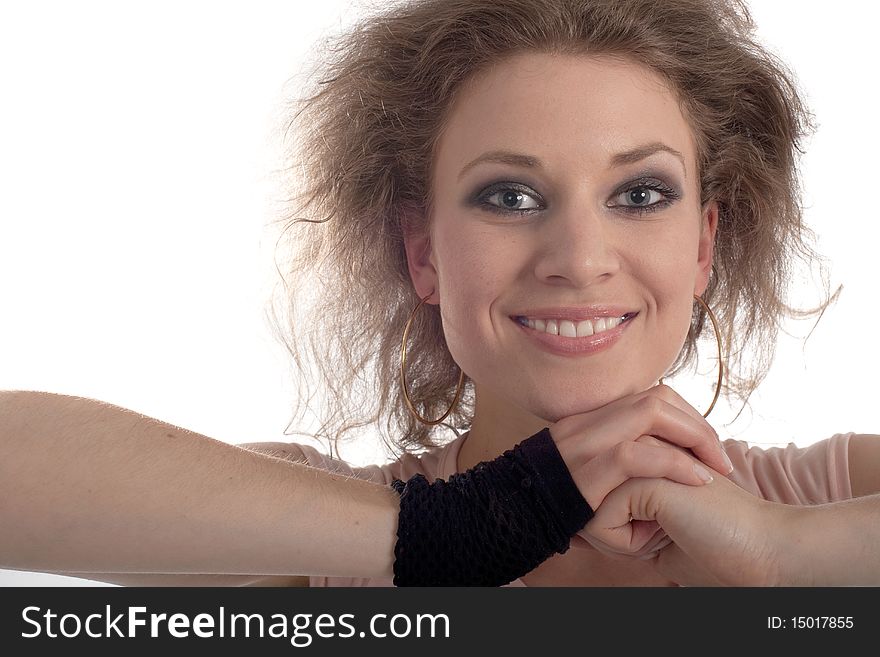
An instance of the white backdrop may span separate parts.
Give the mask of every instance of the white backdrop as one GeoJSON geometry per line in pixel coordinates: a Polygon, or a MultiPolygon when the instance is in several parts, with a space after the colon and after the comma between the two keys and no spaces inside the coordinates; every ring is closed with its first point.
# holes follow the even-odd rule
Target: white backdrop
{"type": "MultiPolygon", "coordinates": [[[[273,234],[266,229],[277,194],[267,174],[278,164],[276,127],[285,85],[317,38],[358,17],[348,1],[326,0],[320,3],[284,2],[68,2],[40,0],[0,6],[0,389],[44,390],[101,399],[227,442],[284,440],[293,390],[285,351],[270,335],[263,314],[274,279],[273,234]]],[[[803,162],[808,222],[820,236],[818,247],[831,260],[831,283],[845,285],[839,301],[827,312],[808,341],[782,336],[773,372],[752,399],[752,410],[729,425],[735,414],[722,404],[711,417],[722,435],[762,445],[812,443],[837,432],[878,432],[870,373],[877,365],[874,330],[880,321],[874,285],[879,211],[873,196],[873,159],[880,148],[875,103],[877,3],[854,1],[751,0],[761,37],[793,68],[820,125],[803,162]]],[[[61,576],[0,570],[0,585],[100,585],[61,576]]],[[[706,406],[711,371],[702,382],[670,381],[699,408],[706,406]]],[[[382,459],[378,445],[365,438],[363,449],[342,451],[347,460],[361,464],[382,459]]],[[[812,323],[788,327],[795,336],[805,337],[812,323]]],[[[810,304],[814,294],[794,299],[810,304]]]]}

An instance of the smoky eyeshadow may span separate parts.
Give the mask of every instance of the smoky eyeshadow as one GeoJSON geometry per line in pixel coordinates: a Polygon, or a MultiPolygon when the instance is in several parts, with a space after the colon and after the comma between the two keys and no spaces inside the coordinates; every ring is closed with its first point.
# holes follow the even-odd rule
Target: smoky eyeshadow
{"type": "MultiPolygon", "coordinates": [[[[612,198],[631,189],[642,185],[666,194],[670,199],[679,200],[685,196],[684,189],[680,182],[681,174],[672,175],[666,170],[654,167],[639,170],[625,177],[624,182],[620,183],[610,194],[612,198]]],[[[530,176],[502,175],[488,177],[485,181],[472,187],[472,191],[466,195],[466,203],[471,206],[479,206],[483,204],[486,196],[502,189],[509,189],[526,193],[543,202],[545,197],[538,191],[539,185],[534,185],[524,182],[530,176]]]]}

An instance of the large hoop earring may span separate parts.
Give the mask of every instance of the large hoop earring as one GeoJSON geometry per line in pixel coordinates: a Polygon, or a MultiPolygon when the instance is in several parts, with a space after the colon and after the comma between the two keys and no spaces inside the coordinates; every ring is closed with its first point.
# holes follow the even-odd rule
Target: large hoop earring
{"type": "Polygon", "coordinates": [[[441,424],[451,412],[459,401],[464,385],[465,378],[463,370],[461,371],[454,399],[444,414],[439,418],[435,420],[430,420],[423,417],[416,409],[409,395],[407,387],[406,374],[407,340],[413,320],[419,310],[433,293],[433,292],[421,299],[420,303],[415,307],[405,325],[401,344],[400,357],[400,363],[401,383],[405,401],[409,410],[419,422],[431,426],[441,424]]]}
{"type": "MultiPolygon", "coordinates": [[[[722,354],[722,340],[717,320],[713,312],[701,297],[694,295],[694,299],[703,307],[711,321],[716,339],[718,360],[718,374],[713,399],[709,407],[703,415],[704,418],[708,417],[715,405],[719,397],[723,378],[724,368],[722,354]]],[[[663,379],[661,376],[658,383],[663,384],[663,379]]]]}

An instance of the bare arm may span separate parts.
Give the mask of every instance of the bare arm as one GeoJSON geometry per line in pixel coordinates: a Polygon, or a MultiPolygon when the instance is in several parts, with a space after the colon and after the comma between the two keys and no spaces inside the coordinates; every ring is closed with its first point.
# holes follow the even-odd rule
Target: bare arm
{"type": "Polygon", "coordinates": [[[307,587],[311,584],[308,576],[272,576],[258,575],[254,576],[236,575],[207,575],[166,574],[114,573],[89,573],[65,572],[57,574],[84,579],[95,580],[124,586],[165,587],[301,587],[307,587]]]}
{"type": "Polygon", "coordinates": [[[880,526],[880,493],[839,502],[814,506],[793,507],[788,526],[790,556],[786,558],[783,585],[794,586],[880,586],[880,526]]]}
{"type": "Polygon", "coordinates": [[[880,585],[880,517],[880,434],[856,434],[850,438],[848,460],[852,492],[855,499],[835,503],[794,509],[792,524],[794,557],[791,561],[795,566],[789,578],[797,585],[806,584],[849,586],[880,585]]]}
{"type": "Polygon", "coordinates": [[[0,567],[72,575],[119,583],[140,583],[141,576],[121,575],[126,573],[186,575],[174,584],[200,582],[199,574],[242,575],[227,582],[231,584],[301,583],[290,575],[391,577],[399,500],[391,488],[241,449],[113,405],[89,399],[29,391],[0,391],[0,527],[0,567]],[[283,577],[270,580],[255,575],[283,577]]]}

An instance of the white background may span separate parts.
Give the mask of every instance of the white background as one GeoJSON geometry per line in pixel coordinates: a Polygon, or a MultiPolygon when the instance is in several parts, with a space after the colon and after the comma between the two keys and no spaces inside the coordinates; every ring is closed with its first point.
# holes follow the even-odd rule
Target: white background
{"type": "MultiPolygon", "coordinates": [[[[0,4],[0,389],[44,390],[101,399],[230,443],[284,440],[293,392],[286,353],[270,334],[263,314],[276,274],[273,260],[274,234],[267,227],[279,194],[268,175],[277,164],[278,118],[288,82],[317,38],[357,18],[349,2],[102,2],[83,0],[76,3],[40,1],[0,4]]],[[[788,327],[799,339],[782,337],[772,373],[752,399],[752,409],[730,425],[735,413],[721,404],[711,418],[721,434],[761,445],[809,444],[841,431],[880,431],[871,372],[877,367],[876,247],[880,234],[873,164],[880,145],[876,123],[876,33],[880,10],[876,2],[752,0],[760,35],[794,70],[820,125],[803,162],[808,222],[819,235],[818,248],[831,260],[831,284],[844,283],[843,293],[804,345],[811,323],[788,327]]],[[[99,585],[92,582],[50,575],[0,570],[0,585],[99,585]]],[[[703,382],[671,381],[698,407],[706,406],[712,373],[707,369],[703,382]]],[[[377,445],[365,439],[362,451],[342,451],[349,462],[366,463],[382,459],[377,445]]],[[[814,292],[794,299],[807,304],[817,299],[814,292]]]]}

